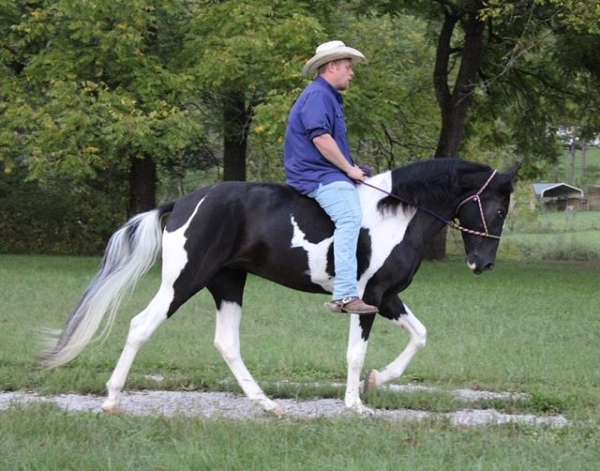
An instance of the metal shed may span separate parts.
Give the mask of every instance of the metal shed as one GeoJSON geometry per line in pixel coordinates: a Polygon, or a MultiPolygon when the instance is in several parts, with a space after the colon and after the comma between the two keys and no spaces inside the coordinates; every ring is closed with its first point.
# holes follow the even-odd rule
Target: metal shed
{"type": "Polygon", "coordinates": [[[533,188],[536,199],[546,208],[560,210],[564,210],[569,206],[576,208],[582,207],[585,203],[585,195],[583,190],[567,183],[560,182],[556,183],[534,183],[533,188]]]}

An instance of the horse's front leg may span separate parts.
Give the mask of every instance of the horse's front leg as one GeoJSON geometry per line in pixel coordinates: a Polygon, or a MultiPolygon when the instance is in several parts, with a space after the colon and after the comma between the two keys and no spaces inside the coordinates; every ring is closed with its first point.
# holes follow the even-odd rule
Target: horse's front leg
{"type": "Polygon", "coordinates": [[[375,315],[351,315],[348,347],[347,354],[347,383],[345,397],[345,406],[359,413],[368,413],[372,412],[362,404],[359,394],[360,390],[360,376],[367,351],[369,334],[374,321],[375,315]]]}
{"type": "Polygon", "coordinates": [[[381,372],[374,370],[370,371],[365,386],[365,390],[372,390],[401,376],[417,352],[426,345],[427,331],[423,325],[414,315],[411,310],[395,295],[382,304],[381,315],[389,319],[395,324],[407,331],[410,337],[409,343],[397,358],[384,368],[381,372]]]}

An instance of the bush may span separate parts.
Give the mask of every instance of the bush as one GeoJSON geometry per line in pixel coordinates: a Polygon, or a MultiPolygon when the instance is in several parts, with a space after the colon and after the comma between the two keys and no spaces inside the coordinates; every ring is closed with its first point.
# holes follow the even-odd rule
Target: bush
{"type": "Polygon", "coordinates": [[[122,180],[112,181],[109,175],[98,181],[81,184],[75,184],[68,181],[56,182],[48,186],[25,180],[25,171],[18,171],[10,175],[0,175],[0,253],[21,253],[91,255],[102,253],[109,237],[126,219],[126,184],[122,184],[122,180]]]}

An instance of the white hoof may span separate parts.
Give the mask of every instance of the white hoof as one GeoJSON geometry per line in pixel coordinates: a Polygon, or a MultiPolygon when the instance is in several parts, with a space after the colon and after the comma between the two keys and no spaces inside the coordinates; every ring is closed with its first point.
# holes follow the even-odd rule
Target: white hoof
{"type": "Polygon", "coordinates": [[[266,410],[266,412],[276,417],[277,418],[282,418],[286,416],[286,412],[285,409],[280,406],[278,406],[272,409],[266,410]]]}
{"type": "Polygon", "coordinates": [[[104,413],[108,414],[109,415],[120,415],[124,413],[124,410],[118,406],[118,404],[114,401],[110,400],[106,400],[101,407],[104,413]]]}
{"type": "Polygon", "coordinates": [[[358,403],[347,407],[349,410],[361,416],[366,417],[371,417],[375,415],[375,410],[370,408],[366,406],[361,403],[358,403]]]}
{"type": "Polygon", "coordinates": [[[257,403],[266,413],[273,415],[276,417],[282,417],[286,415],[285,409],[280,405],[276,402],[269,399],[264,400],[258,400],[257,403]]]}

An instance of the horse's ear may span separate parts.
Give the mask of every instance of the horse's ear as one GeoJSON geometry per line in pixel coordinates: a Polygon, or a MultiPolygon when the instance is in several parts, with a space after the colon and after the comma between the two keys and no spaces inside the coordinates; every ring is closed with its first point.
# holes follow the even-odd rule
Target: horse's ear
{"type": "Polygon", "coordinates": [[[510,179],[513,183],[517,181],[519,171],[523,165],[523,161],[519,160],[510,168],[506,174],[510,177],[510,179]]]}
{"type": "Polygon", "coordinates": [[[499,189],[508,193],[512,193],[514,189],[514,185],[518,178],[518,173],[522,165],[522,161],[517,161],[507,172],[503,172],[499,174],[499,189]]]}

